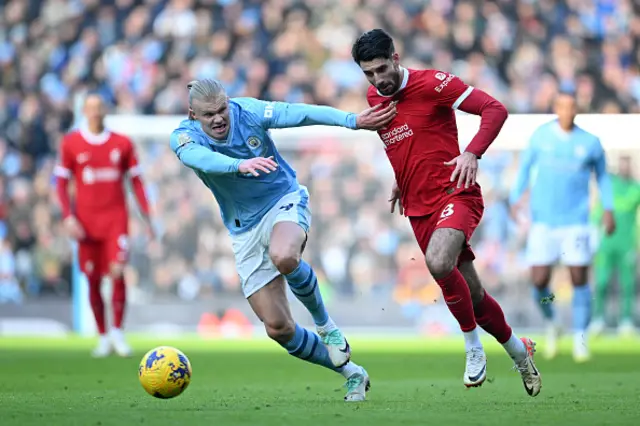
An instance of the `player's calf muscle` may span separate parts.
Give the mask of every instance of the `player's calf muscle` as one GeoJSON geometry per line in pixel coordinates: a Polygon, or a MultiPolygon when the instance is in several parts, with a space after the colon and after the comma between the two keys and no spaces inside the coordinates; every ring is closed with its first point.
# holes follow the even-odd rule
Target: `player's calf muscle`
{"type": "Polygon", "coordinates": [[[284,281],[281,275],[249,297],[248,301],[254,312],[263,323],[267,334],[270,338],[281,344],[287,343],[292,339],[295,332],[295,323],[290,312],[285,290],[284,287],[284,281]]]}
{"type": "Polygon", "coordinates": [[[472,262],[462,262],[458,267],[461,273],[468,285],[470,292],[473,304],[475,305],[481,302],[484,298],[485,292],[479,277],[472,262]]]}
{"type": "Polygon", "coordinates": [[[446,276],[453,270],[456,265],[458,257],[463,247],[466,238],[463,232],[455,229],[447,228],[439,228],[434,231],[428,244],[425,256],[427,266],[434,278],[441,278],[446,276]]]}

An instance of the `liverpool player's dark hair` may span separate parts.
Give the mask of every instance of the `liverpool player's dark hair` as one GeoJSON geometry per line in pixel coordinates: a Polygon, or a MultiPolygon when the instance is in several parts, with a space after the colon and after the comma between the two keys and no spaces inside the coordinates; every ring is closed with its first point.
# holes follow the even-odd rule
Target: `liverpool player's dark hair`
{"type": "Polygon", "coordinates": [[[352,49],[352,56],[355,62],[358,63],[372,61],[376,59],[391,59],[395,51],[393,40],[388,33],[381,29],[373,29],[362,34],[354,43],[352,49]]]}

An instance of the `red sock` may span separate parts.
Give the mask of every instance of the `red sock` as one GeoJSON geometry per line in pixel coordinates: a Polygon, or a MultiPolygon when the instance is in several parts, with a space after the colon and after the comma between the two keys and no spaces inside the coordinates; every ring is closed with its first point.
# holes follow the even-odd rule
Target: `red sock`
{"type": "Polygon", "coordinates": [[[506,343],[510,338],[512,334],[512,330],[506,321],[505,316],[498,302],[485,291],[485,295],[483,299],[474,306],[474,310],[477,323],[482,328],[488,333],[495,337],[498,342],[502,344],[506,343]]]}
{"type": "Polygon", "coordinates": [[[441,288],[447,306],[458,322],[462,331],[467,332],[476,329],[476,324],[472,301],[469,288],[464,278],[457,268],[454,268],[450,274],[445,277],[440,279],[435,280],[441,288]]]}
{"type": "Polygon", "coordinates": [[[104,304],[101,293],[101,278],[97,277],[88,277],[89,283],[89,294],[90,304],[95,318],[97,329],[100,334],[106,334],[105,317],[105,309],[104,304]]]}
{"type": "Polygon", "coordinates": [[[120,329],[122,326],[124,315],[126,303],[126,291],[124,279],[125,278],[121,277],[113,280],[113,294],[112,298],[113,320],[113,327],[120,329]]]}

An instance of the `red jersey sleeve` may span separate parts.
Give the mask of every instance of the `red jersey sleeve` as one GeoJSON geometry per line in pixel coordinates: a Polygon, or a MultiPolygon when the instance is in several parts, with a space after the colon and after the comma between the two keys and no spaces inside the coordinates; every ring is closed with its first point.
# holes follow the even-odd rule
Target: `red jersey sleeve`
{"type": "Polygon", "coordinates": [[[127,146],[126,153],[123,164],[124,171],[128,173],[131,179],[132,187],[141,211],[144,216],[148,216],[150,211],[149,203],[147,198],[142,179],[142,173],[134,143],[129,138],[125,138],[126,148],[127,146]]]}
{"type": "Polygon", "coordinates": [[[488,94],[465,83],[453,74],[435,70],[427,70],[425,74],[426,93],[429,100],[437,105],[458,109],[468,113],[481,116],[481,122],[479,130],[465,150],[481,158],[491,144],[495,140],[508,116],[508,112],[504,105],[488,94]]]}
{"type": "Polygon", "coordinates": [[[61,178],[69,179],[72,177],[75,166],[75,158],[72,152],[72,142],[73,140],[69,134],[68,134],[63,137],[60,147],[59,158],[57,163],[54,169],[54,175],[61,178]]]}
{"type": "Polygon", "coordinates": [[[455,75],[445,72],[437,70],[425,70],[423,76],[425,83],[425,94],[428,100],[437,105],[457,109],[462,103],[473,91],[473,87],[468,85],[455,75]]]}
{"type": "Polygon", "coordinates": [[[125,157],[123,163],[123,172],[128,173],[132,177],[141,176],[141,170],[135,146],[129,138],[125,138],[126,149],[125,152],[125,157]]]}

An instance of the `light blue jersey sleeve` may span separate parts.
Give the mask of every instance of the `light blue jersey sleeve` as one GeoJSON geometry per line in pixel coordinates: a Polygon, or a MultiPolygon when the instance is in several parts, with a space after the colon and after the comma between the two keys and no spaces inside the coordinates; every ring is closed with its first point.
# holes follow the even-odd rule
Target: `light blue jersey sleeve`
{"type": "Polygon", "coordinates": [[[352,129],[357,129],[356,118],[356,114],[342,111],[331,107],[299,103],[269,102],[245,97],[242,101],[245,107],[254,113],[260,124],[264,129],[273,129],[299,127],[316,125],[337,126],[352,129]]]}
{"type": "Polygon", "coordinates": [[[596,151],[593,162],[593,169],[597,180],[602,206],[605,211],[609,211],[613,210],[614,199],[611,180],[608,171],[607,173],[606,156],[604,150],[599,140],[596,140],[596,151]]]}
{"type": "Polygon", "coordinates": [[[244,160],[230,157],[210,150],[195,141],[198,136],[192,134],[189,130],[179,129],[171,133],[170,142],[171,148],[183,164],[195,170],[214,175],[229,174],[238,172],[240,163],[244,160]]]}
{"type": "Polygon", "coordinates": [[[512,205],[518,202],[527,188],[528,188],[531,174],[531,170],[536,161],[536,153],[538,140],[540,137],[540,130],[537,130],[530,138],[529,144],[522,154],[522,156],[515,184],[510,194],[509,200],[512,205]]]}

